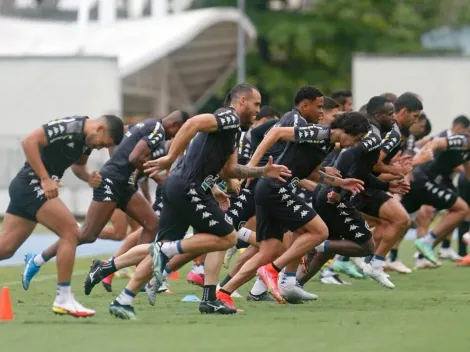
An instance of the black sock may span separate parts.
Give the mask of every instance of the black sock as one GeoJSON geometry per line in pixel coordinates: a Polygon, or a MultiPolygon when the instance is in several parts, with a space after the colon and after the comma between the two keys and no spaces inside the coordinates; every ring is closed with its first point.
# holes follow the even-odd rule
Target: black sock
{"type": "Polygon", "coordinates": [[[281,272],[282,269],[278,268],[274,263],[271,263],[272,266],[278,273],[281,272]]]}
{"type": "Polygon", "coordinates": [[[117,270],[114,263],[114,257],[109,260],[104,262],[103,263],[101,267],[100,273],[102,278],[104,278],[117,271],[117,270]]]}
{"type": "Polygon", "coordinates": [[[221,288],[221,289],[218,290],[221,292],[227,294],[228,294],[230,297],[232,293],[226,290],[221,288]]]}
{"type": "Polygon", "coordinates": [[[458,243],[458,254],[463,257],[467,255],[467,246],[465,242],[463,242],[463,235],[470,230],[470,222],[468,221],[462,221],[459,226],[458,229],[458,234],[459,238],[458,243]]]}
{"type": "Polygon", "coordinates": [[[442,242],[442,246],[440,247],[446,249],[450,248],[451,242],[449,239],[445,239],[442,242]]]}
{"type": "Polygon", "coordinates": [[[343,256],[341,256],[340,259],[340,261],[346,262],[349,261],[349,257],[343,256]]]}
{"type": "Polygon", "coordinates": [[[228,274],[227,275],[220,283],[220,287],[222,287],[230,281],[232,277],[228,274]]]}
{"type": "Polygon", "coordinates": [[[373,255],[371,255],[366,257],[365,256],[365,261],[366,263],[370,263],[371,259],[372,261],[373,255]]]}
{"type": "Polygon", "coordinates": [[[390,254],[390,258],[391,262],[393,262],[397,260],[398,256],[398,249],[391,249],[390,254]]]}
{"type": "Polygon", "coordinates": [[[214,301],[217,299],[216,296],[216,285],[205,285],[203,288],[203,292],[202,301],[214,301]]]}
{"type": "Polygon", "coordinates": [[[419,254],[418,257],[418,259],[424,259],[425,258],[423,254],[419,254]]]}

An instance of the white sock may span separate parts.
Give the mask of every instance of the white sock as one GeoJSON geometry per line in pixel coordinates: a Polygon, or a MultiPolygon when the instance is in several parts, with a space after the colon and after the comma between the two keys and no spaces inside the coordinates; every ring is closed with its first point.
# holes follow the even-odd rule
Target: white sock
{"type": "Polygon", "coordinates": [[[280,284],[281,285],[286,288],[291,288],[295,286],[296,282],[296,274],[295,272],[291,273],[286,273],[288,272],[284,273],[284,274],[280,284]]]}
{"type": "Polygon", "coordinates": [[[322,242],[322,243],[315,247],[315,250],[319,253],[325,252],[325,242],[322,242]]]}
{"type": "Polygon", "coordinates": [[[40,253],[35,256],[33,260],[34,264],[38,266],[43,266],[41,265],[45,264],[46,260],[44,258],[42,253],[40,253]]]}
{"type": "Polygon", "coordinates": [[[423,241],[428,244],[432,245],[436,239],[437,237],[433,232],[429,232],[428,234],[423,237],[423,241]]]}
{"type": "Polygon", "coordinates": [[[72,298],[71,287],[70,283],[65,283],[67,284],[57,284],[57,295],[61,301],[65,301],[72,298]]]}
{"type": "Polygon", "coordinates": [[[242,227],[237,233],[238,240],[239,239],[247,243],[248,243],[249,239],[250,236],[252,231],[244,227],[242,227]]]}
{"type": "Polygon", "coordinates": [[[263,281],[258,278],[257,278],[250,292],[253,295],[257,296],[262,294],[268,290],[263,282],[263,281]]]}
{"type": "Polygon", "coordinates": [[[133,299],[135,298],[135,294],[127,289],[125,288],[120,294],[117,298],[116,301],[122,305],[132,305],[133,299]]]}
{"type": "Polygon", "coordinates": [[[162,252],[169,258],[170,258],[178,254],[180,254],[184,252],[182,251],[180,241],[171,241],[173,242],[169,242],[163,243],[163,244],[161,248],[162,252]]]}
{"type": "Polygon", "coordinates": [[[385,262],[385,258],[380,256],[374,255],[371,261],[370,262],[371,267],[375,270],[384,268],[385,262]]]}
{"type": "Polygon", "coordinates": [[[193,265],[192,270],[191,268],[191,272],[193,272],[195,274],[199,275],[204,274],[204,266],[202,265],[193,265]]]}

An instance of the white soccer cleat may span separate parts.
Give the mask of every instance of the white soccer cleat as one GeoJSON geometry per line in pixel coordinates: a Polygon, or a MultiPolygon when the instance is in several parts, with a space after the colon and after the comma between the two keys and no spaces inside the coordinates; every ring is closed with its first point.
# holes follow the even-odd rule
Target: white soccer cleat
{"type": "Polygon", "coordinates": [[[459,261],[463,258],[457,254],[452,248],[440,248],[438,252],[438,255],[440,259],[454,261],[459,261]]]}
{"type": "Polygon", "coordinates": [[[359,270],[364,271],[364,269],[367,264],[365,261],[365,258],[361,257],[350,257],[350,260],[359,270]]]}
{"type": "Polygon", "coordinates": [[[86,308],[76,301],[72,295],[69,299],[64,300],[57,296],[53,304],[52,310],[55,314],[60,315],[69,315],[75,317],[90,317],[95,315],[96,313],[94,310],[86,308]]]}
{"type": "Polygon", "coordinates": [[[310,301],[317,300],[318,296],[312,293],[310,293],[304,290],[301,286],[297,285],[290,287],[286,287],[282,285],[279,286],[279,291],[283,298],[284,297],[288,302],[293,303],[297,303],[303,301],[310,301]]]}
{"type": "Polygon", "coordinates": [[[349,282],[343,281],[340,277],[336,272],[329,268],[324,268],[320,273],[319,281],[323,284],[330,284],[335,285],[350,284],[349,282]]]}
{"type": "Polygon", "coordinates": [[[384,272],[383,268],[376,269],[372,268],[370,264],[367,264],[364,268],[364,273],[376,281],[381,285],[388,288],[392,289],[396,286],[389,280],[387,275],[384,272]]]}
{"type": "Polygon", "coordinates": [[[231,295],[232,298],[240,298],[242,297],[236,289],[231,295]]]}
{"type": "Polygon", "coordinates": [[[425,258],[415,258],[415,264],[414,268],[415,270],[430,269],[435,269],[439,267],[439,266],[434,264],[425,258]]]}
{"type": "Polygon", "coordinates": [[[388,270],[397,272],[403,274],[408,274],[412,272],[412,270],[402,263],[400,260],[392,261],[387,260],[385,264],[385,266],[388,270]]]}

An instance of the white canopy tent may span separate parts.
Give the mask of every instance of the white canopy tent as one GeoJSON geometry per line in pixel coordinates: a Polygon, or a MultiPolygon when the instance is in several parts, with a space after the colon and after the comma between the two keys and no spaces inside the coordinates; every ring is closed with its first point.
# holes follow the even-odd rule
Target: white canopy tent
{"type": "Polygon", "coordinates": [[[243,27],[248,44],[256,38],[256,30],[249,20],[235,8],[210,8],[167,15],[156,18],[144,18],[120,20],[105,24],[97,22],[77,23],[26,20],[0,16],[0,55],[47,56],[117,56],[122,85],[123,103],[123,114],[150,114],[163,115],[176,108],[185,109],[192,113],[203,104],[220,85],[236,69],[237,32],[238,22],[243,27]]]}

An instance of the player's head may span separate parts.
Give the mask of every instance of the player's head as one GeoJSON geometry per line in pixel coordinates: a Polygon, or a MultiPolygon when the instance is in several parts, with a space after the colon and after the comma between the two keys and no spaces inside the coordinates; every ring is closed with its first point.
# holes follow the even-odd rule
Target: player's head
{"type": "Polygon", "coordinates": [[[343,147],[347,147],[351,146],[355,144],[367,134],[369,130],[369,122],[367,118],[362,114],[358,112],[347,112],[337,117],[331,124],[331,133],[330,138],[331,142],[335,143],[339,143],[343,147]]]}
{"type": "Polygon", "coordinates": [[[189,119],[189,114],[186,112],[181,110],[177,110],[172,112],[164,118],[163,117],[162,123],[165,130],[166,136],[169,139],[173,138],[186,121],[189,119]]]}
{"type": "Polygon", "coordinates": [[[413,93],[408,92],[403,94],[398,97],[395,103],[395,119],[398,124],[400,128],[407,128],[411,127],[423,110],[423,106],[421,100],[413,93]]]}
{"type": "Polygon", "coordinates": [[[373,121],[374,119],[379,123],[380,127],[386,130],[390,130],[392,128],[394,121],[394,107],[393,103],[389,102],[385,97],[379,96],[373,96],[369,101],[366,106],[366,112],[369,118],[373,121]]]}
{"type": "Polygon", "coordinates": [[[331,98],[332,98],[340,104],[340,106],[339,110],[342,111],[349,112],[353,110],[352,92],[348,90],[339,90],[332,93],[331,98]]]}
{"type": "Polygon", "coordinates": [[[253,123],[253,127],[256,127],[261,125],[269,121],[274,120],[279,120],[280,118],[280,113],[276,110],[268,106],[264,106],[256,116],[255,122],[253,123]]]}
{"type": "Polygon", "coordinates": [[[248,83],[242,83],[234,86],[226,98],[225,103],[225,107],[233,107],[237,113],[240,119],[240,126],[245,129],[251,126],[255,120],[256,116],[260,111],[261,103],[261,95],[258,89],[254,86],[248,83]]]}
{"type": "Polygon", "coordinates": [[[470,123],[470,122],[469,118],[463,115],[461,115],[456,117],[453,121],[452,126],[452,132],[455,134],[461,133],[465,133],[469,131],[470,123]]]}
{"type": "Polygon", "coordinates": [[[394,104],[397,99],[397,96],[393,93],[387,92],[380,95],[380,96],[385,98],[386,99],[390,102],[394,104]]]}
{"type": "Polygon", "coordinates": [[[333,120],[337,117],[339,110],[340,104],[333,99],[329,97],[325,96],[324,99],[323,111],[323,115],[320,117],[320,121],[319,121],[321,124],[330,125],[333,120]]]}
{"type": "Polygon", "coordinates": [[[89,121],[90,123],[85,130],[86,137],[85,142],[88,147],[96,149],[106,148],[111,147],[120,143],[123,137],[124,131],[124,126],[121,119],[114,115],[103,115],[103,116],[89,121]]]}
{"type": "Polygon", "coordinates": [[[309,122],[314,123],[318,123],[323,114],[323,106],[324,100],[322,92],[314,86],[302,86],[297,92],[295,96],[294,101],[295,106],[300,112],[305,119],[309,122]]]}
{"type": "Polygon", "coordinates": [[[416,122],[409,128],[410,135],[411,134],[416,137],[420,137],[424,135],[428,119],[424,113],[423,113],[417,118],[416,122]]]}

